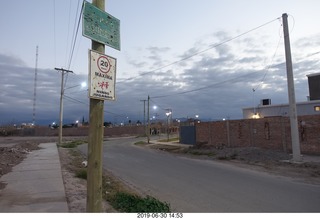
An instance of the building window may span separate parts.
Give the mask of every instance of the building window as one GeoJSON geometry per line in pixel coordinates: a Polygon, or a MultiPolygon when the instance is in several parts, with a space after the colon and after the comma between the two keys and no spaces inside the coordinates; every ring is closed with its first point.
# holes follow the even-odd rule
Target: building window
{"type": "Polygon", "coordinates": [[[320,111],[320,106],[314,106],[314,111],[320,111]]]}

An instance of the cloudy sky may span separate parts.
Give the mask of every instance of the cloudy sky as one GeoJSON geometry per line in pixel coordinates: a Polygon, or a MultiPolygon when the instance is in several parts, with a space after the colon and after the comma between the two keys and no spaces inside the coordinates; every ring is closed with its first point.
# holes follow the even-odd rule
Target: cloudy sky
{"type": "MultiPolygon", "coordinates": [[[[193,117],[198,114],[200,119],[217,120],[227,117],[234,119],[242,119],[242,108],[259,105],[261,99],[271,99],[272,104],[288,103],[282,23],[281,14],[287,13],[288,17],[297,102],[306,101],[308,94],[307,74],[320,72],[320,1],[316,0],[237,0],[135,0],[106,0],[106,11],[121,21],[121,52],[106,46],[106,54],[117,58],[116,101],[105,101],[105,121],[120,122],[143,120],[143,101],[150,95],[150,107],[156,105],[157,109],[150,108],[151,116],[157,115],[158,119],[165,119],[165,109],[172,109],[173,117],[193,117]]],[[[64,122],[68,123],[88,118],[89,101],[86,89],[79,85],[88,79],[88,51],[91,47],[91,40],[82,36],[81,21],[77,32],[82,0],[21,0],[17,1],[0,1],[0,24],[1,30],[0,53],[0,125],[33,121],[34,83],[36,60],[36,46],[39,46],[36,95],[36,124],[46,125],[59,119],[59,106],[61,74],[53,68],[63,68],[72,70],[75,74],[69,74],[66,79],[64,103],[64,122]]]]}

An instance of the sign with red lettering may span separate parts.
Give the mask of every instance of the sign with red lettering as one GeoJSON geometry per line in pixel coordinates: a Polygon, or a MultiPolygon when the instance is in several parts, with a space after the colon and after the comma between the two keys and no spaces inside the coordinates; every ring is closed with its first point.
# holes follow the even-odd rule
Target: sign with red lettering
{"type": "Polygon", "coordinates": [[[115,100],[115,91],[116,69],[116,59],[107,55],[91,50],[89,52],[89,98],[105,100],[115,100]]]}

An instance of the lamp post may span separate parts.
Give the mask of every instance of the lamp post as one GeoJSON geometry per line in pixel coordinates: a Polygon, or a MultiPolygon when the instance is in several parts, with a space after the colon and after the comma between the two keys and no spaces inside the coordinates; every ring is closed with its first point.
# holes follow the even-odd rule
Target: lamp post
{"type": "Polygon", "coordinates": [[[169,116],[171,115],[171,111],[167,111],[169,112],[166,112],[167,120],[167,141],[169,141],[169,116]]]}

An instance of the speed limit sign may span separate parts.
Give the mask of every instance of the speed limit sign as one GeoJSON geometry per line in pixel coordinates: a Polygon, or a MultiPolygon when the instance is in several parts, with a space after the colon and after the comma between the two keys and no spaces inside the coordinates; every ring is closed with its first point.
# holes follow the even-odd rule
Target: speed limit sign
{"type": "Polygon", "coordinates": [[[111,100],[115,100],[115,91],[116,69],[116,59],[110,56],[91,50],[89,52],[89,97],[94,99],[111,100]]]}
{"type": "Polygon", "coordinates": [[[111,65],[110,64],[109,60],[107,56],[100,56],[97,61],[97,63],[99,70],[103,73],[108,73],[110,70],[111,65]]]}

